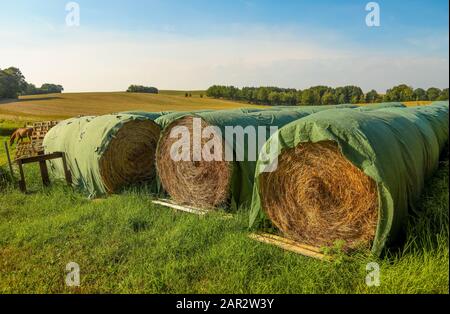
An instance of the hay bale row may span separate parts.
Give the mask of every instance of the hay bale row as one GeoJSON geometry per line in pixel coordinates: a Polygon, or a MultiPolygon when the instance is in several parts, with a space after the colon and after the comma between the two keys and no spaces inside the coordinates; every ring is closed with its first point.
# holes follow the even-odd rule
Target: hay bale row
{"type": "MultiPolygon", "coordinates": [[[[247,126],[260,127],[266,128],[266,137],[262,140],[256,133],[256,142],[265,142],[270,134],[270,126],[280,127],[313,113],[336,108],[354,108],[354,105],[339,105],[341,106],[299,107],[279,107],[272,110],[250,110],[246,109],[198,112],[194,113],[177,113],[159,118],[157,122],[164,127],[157,149],[156,160],[159,178],[163,188],[171,197],[175,201],[181,204],[206,208],[229,207],[234,209],[249,207],[251,200],[256,160],[249,160],[248,156],[249,150],[247,140],[243,147],[232,147],[233,143],[227,142],[225,138],[225,126],[233,127],[240,126],[245,129],[247,126]],[[186,128],[192,135],[194,118],[199,118],[201,122],[201,131],[213,125],[220,130],[216,135],[222,137],[222,144],[221,151],[222,157],[220,161],[194,160],[193,156],[194,150],[192,136],[190,140],[190,156],[189,161],[174,161],[171,157],[172,146],[180,139],[172,136],[172,132],[181,127],[186,128]],[[244,157],[242,161],[225,161],[225,148],[228,144],[236,155],[236,149],[243,150],[244,157]]],[[[211,139],[202,137],[201,148],[211,139]]]]}
{"type": "Polygon", "coordinates": [[[363,110],[329,110],[305,117],[283,127],[267,141],[262,150],[275,150],[271,162],[258,161],[249,224],[253,227],[267,218],[288,237],[318,247],[333,245],[338,240],[343,240],[345,249],[364,247],[371,248],[374,254],[379,254],[385,245],[400,233],[406,221],[409,210],[413,208],[423,189],[425,180],[431,176],[438,165],[440,153],[448,141],[449,102],[437,102],[430,106],[407,108],[383,108],[371,111],[363,110]],[[272,172],[264,172],[265,167],[272,167],[275,161],[278,167],[272,172]]]}
{"type": "MultiPolygon", "coordinates": [[[[235,209],[251,207],[251,227],[268,218],[284,233],[291,238],[316,246],[331,245],[336,240],[344,240],[346,249],[371,245],[374,252],[379,253],[386,242],[398,233],[408,212],[421,192],[426,178],[430,177],[436,168],[440,151],[448,141],[448,102],[439,102],[431,106],[406,108],[401,103],[389,103],[358,107],[352,105],[309,107],[279,107],[269,110],[249,109],[163,113],[132,112],[93,117],[74,118],[61,122],[47,134],[44,143],[46,153],[58,151],[65,152],[75,185],[89,192],[92,197],[117,192],[127,186],[145,181],[161,183],[165,191],[178,203],[209,208],[229,206],[235,209]],[[193,159],[194,143],[190,137],[190,161],[175,161],[170,157],[173,145],[178,139],[170,135],[177,127],[184,127],[192,133],[194,118],[200,119],[200,130],[214,125],[221,138],[221,161],[197,161],[193,159]],[[276,142],[277,169],[271,172],[263,171],[272,164],[248,159],[251,148],[246,141],[243,147],[236,147],[224,137],[226,126],[245,128],[249,126],[266,128],[265,138],[256,138],[257,143],[265,142],[264,151],[271,151],[276,142]],[[224,159],[227,145],[236,157],[231,162],[224,159]],[[270,126],[278,126],[280,130],[268,140],[270,126]],[[239,150],[243,152],[244,160],[235,160],[239,150]]],[[[50,169],[58,177],[64,177],[61,161],[50,161],[50,169]]],[[[211,138],[202,138],[202,145],[208,143],[211,138]]]]}
{"type": "MultiPolygon", "coordinates": [[[[193,114],[205,114],[212,111],[206,110],[192,112],[160,112],[156,113],[133,111],[96,117],[92,116],[69,119],[60,123],[45,139],[45,149],[46,153],[61,151],[66,153],[69,168],[73,175],[75,185],[88,192],[92,197],[117,192],[126,186],[144,181],[154,182],[155,192],[160,192],[162,189],[155,171],[154,155],[159,137],[159,127],[164,128],[176,120],[180,119],[193,114]]],[[[57,177],[63,177],[64,173],[61,161],[49,161],[51,172],[57,177]]],[[[263,110],[262,109],[235,109],[232,116],[254,114],[263,110]]],[[[335,106],[324,106],[319,108],[315,107],[301,108],[295,109],[310,113],[335,108],[335,106]]],[[[274,111],[285,111],[292,110],[292,107],[277,107],[274,111]]],[[[225,177],[219,182],[229,182],[230,177],[225,177]]],[[[353,105],[338,106],[353,108],[353,105]]]]}

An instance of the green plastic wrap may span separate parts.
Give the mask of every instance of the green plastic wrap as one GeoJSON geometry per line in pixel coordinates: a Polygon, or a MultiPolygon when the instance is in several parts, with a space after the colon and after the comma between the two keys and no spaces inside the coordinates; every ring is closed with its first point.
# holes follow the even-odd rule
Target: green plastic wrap
{"type": "MultiPolygon", "coordinates": [[[[68,167],[71,172],[74,186],[88,192],[91,198],[108,193],[101,177],[99,166],[99,161],[109,144],[116,134],[125,123],[134,120],[152,120],[162,115],[160,114],[147,113],[147,116],[122,113],[99,116],[97,117],[92,116],[68,119],[61,122],[50,130],[46,135],[44,139],[44,145],[45,153],[60,152],[65,152],[68,167]]],[[[56,178],[64,178],[64,172],[61,159],[49,161],[49,170],[56,178]]]]}

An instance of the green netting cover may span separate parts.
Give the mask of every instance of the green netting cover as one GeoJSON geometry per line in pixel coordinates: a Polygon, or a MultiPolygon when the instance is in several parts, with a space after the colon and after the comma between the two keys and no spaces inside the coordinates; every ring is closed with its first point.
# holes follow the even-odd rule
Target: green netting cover
{"type": "MultiPolygon", "coordinates": [[[[99,165],[99,161],[111,141],[124,124],[133,120],[152,120],[160,117],[162,113],[146,113],[146,115],[141,115],[121,113],[99,116],[98,117],[90,116],[69,119],[61,122],[50,130],[45,137],[44,142],[45,153],[62,152],[66,154],[67,163],[68,167],[72,174],[72,178],[74,186],[86,191],[93,197],[108,193],[100,175],[99,165]]],[[[49,168],[51,173],[58,178],[64,178],[64,173],[61,159],[49,161],[49,168]]]]}
{"type": "MultiPolygon", "coordinates": [[[[259,108],[243,108],[224,110],[203,110],[180,112],[171,112],[160,116],[160,117],[154,121],[159,124],[163,129],[169,125],[176,120],[190,115],[199,113],[200,114],[204,113],[213,112],[226,115],[228,113],[243,114],[247,114],[264,111],[266,112],[271,111],[293,111],[300,110],[304,112],[312,113],[320,111],[327,109],[344,108],[356,108],[356,105],[346,104],[341,105],[312,106],[278,106],[259,108]]],[[[140,112],[139,114],[145,114],[140,112]]]]}
{"type": "Polygon", "coordinates": [[[370,104],[363,106],[357,108],[357,110],[362,111],[368,111],[381,109],[386,108],[405,108],[406,106],[400,102],[387,102],[385,103],[378,103],[370,104]]]}
{"type": "MultiPolygon", "coordinates": [[[[283,127],[267,141],[261,152],[270,152],[271,145],[277,145],[270,160],[274,160],[283,150],[295,147],[301,143],[308,142],[335,141],[345,157],[377,183],[379,206],[377,232],[371,249],[375,254],[379,254],[388,240],[394,239],[405,223],[409,208],[413,208],[422,190],[425,180],[431,176],[438,164],[440,153],[448,141],[449,106],[448,102],[436,102],[429,106],[402,108],[387,108],[371,111],[343,110],[330,110],[307,116],[283,127]]],[[[250,227],[255,227],[266,218],[261,203],[259,191],[259,175],[271,166],[271,162],[259,160],[257,165],[250,216],[250,227]]]]}

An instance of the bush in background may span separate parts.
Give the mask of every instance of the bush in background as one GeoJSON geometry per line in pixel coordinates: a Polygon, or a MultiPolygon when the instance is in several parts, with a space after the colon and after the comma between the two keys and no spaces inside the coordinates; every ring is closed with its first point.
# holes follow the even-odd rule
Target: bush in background
{"type": "Polygon", "coordinates": [[[148,93],[157,94],[159,93],[158,89],[154,87],[150,87],[139,85],[130,85],[128,89],[127,88],[127,92],[134,93],[148,93]]]}

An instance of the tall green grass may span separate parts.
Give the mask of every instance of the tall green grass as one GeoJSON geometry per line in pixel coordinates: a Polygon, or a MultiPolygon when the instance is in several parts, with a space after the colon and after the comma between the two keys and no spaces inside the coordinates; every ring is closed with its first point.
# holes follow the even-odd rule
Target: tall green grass
{"type": "MultiPolygon", "coordinates": [[[[42,188],[37,167],[26,164],[25,170],[29,193],[25,195],[19,192],[7,174],[5,153],[0,153],[0,293],[260,293],[449,293],[449,270],[448,241],[449,237],[448,210],[448,153],[444,156],[435,177],[426,184],[426,188],[416,209],[407,222],[405,241],[398,247],[388,249],[382,257],[376,258],[364,252],[353,256],[338,255],[332,262],[322,262],[249,240],[246,227],[248,218],[245,213],[239,213],[231,219],[226,219],[219,213],[199,217],[174,211],[152,204],[150,196],[142,189],[135,189],[102,200],[90,201],[81,193],[65,186],[64,182],[54,182],[51,188],[42,188]],[[65,285],[66,264],[73,261],[81,266],[81,288],[70,288],[65,285]],[[381,284],[378,288],[365,285],[366,266],[370,262],[379,262],[381,284]]],[[[7,140],[12,130],[20,126],[18,122],[3,121],[0,125],[0,141],[7,140]]]]}
{"type": "Polygon", "coordinates": [[[7,183],[0,193],[0,293],[448,293],[449,286],[448,227],[448,157],[446,157],[434,178],[429,182],[415,214],[409,218],[405,243],[397,248],[392,248],[379,259],[366,254],[360,254],[348,257],[341,255],[331,262],[322,262],[250,240],[247,233],[247,215],[239,212],[233,219],[225,219],[219,212],[202,217],[178,212],[152,204],[151,199],[144,191],[130,191],[101,200],[89,201],[81,194],[59,182],[47,189],[42,188],[36,167],[30,166],[26,170],[30,193],[25,195],[7,183]],[[78,289],[65,286],[66,263],[77,262],[81,269],[81,285],[78,289]],[[380,287],[368,287],[365,282],[367,263],[375,261],[381,266],[380,287]]]}

